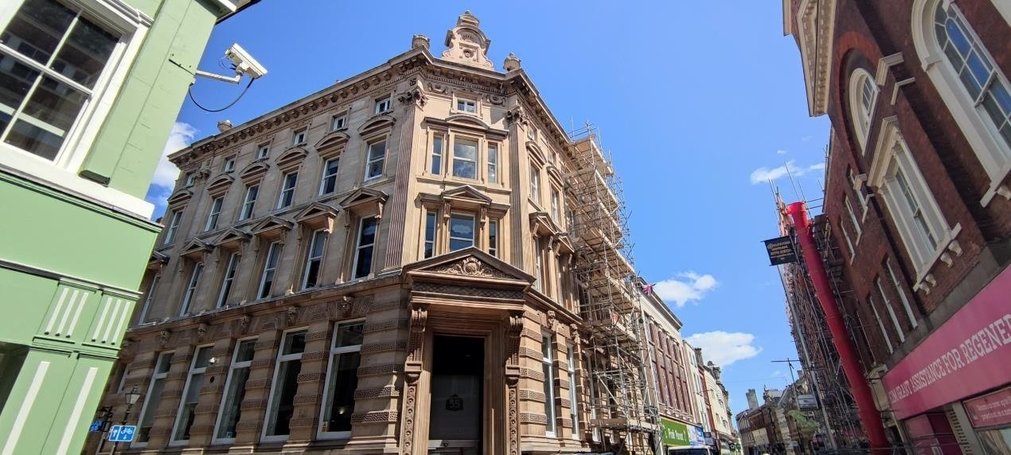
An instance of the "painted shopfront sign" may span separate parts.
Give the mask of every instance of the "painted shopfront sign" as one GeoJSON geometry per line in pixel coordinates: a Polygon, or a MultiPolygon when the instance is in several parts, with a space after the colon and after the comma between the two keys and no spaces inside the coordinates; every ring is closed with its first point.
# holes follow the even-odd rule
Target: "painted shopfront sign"
{"type": "Polygon", "coordinates": [[[896,418],[904,419],[1004,384],[1008,381],[1006,365],[1011,365],[1011,282],[1011,266],[994,279],[974,298],[941,326],[883,377],[883,383],[896,418]]]}
{"type": "Polygon", "coordinates": [[[661,418],[661,426],[663,430],[662,439],[663,443],[668,446],[687,446],[691,445],[691,438],[689,432],[688,426],[682,423],[667,419],[661,418]]]}
{"type": "Polygon", "coordinates": [[[975,399],[965,401],[963,405],[973,427],[980,428],[984,427],[1005,426],[1011,424],[1011,386],[975,399]]]}

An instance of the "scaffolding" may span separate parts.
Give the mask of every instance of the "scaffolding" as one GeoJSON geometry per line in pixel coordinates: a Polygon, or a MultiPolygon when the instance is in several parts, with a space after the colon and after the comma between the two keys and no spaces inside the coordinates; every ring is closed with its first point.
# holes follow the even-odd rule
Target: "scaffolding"
{"type": "Polygon", "coordinates": [[[615,173],[610,160],[599,147],[597,135],[591,124],[570,134],[572,165],[566,176],[571,211],[569,229],[576,251],[574,270],[580,287],[579,300],[588,350],[587,366],[590,383],[589,392],[581,395],[587,401],[583,406],[591,412],[589,424],[594,440],[604,449],[616,452],[637,454],[660,453],[661,437],[655,387],[647,378],[646,343],[642,313],[634,279],[636,275],[631,256],[632,245],[629,240],[626,208],[623,201],[620,180],[615,173]]]}

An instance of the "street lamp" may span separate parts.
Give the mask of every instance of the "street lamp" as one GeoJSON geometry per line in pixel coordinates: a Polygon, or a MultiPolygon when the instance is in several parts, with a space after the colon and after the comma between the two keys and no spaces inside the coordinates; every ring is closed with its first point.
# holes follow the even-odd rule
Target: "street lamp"
{"type": "MultiPolygon", "coordinates": [[[[141,394],[138,391],[136,386],[133,386],[129,391],[124,394],[127,404],[125,412],[122,420],[120,425],[126,425],[132,408],[136,403],[138,401],[141,394]]],[[[116,451],[117,451],[119,442],[117,440],[114,445],[110,455],[115,455],[116,451]]]]}

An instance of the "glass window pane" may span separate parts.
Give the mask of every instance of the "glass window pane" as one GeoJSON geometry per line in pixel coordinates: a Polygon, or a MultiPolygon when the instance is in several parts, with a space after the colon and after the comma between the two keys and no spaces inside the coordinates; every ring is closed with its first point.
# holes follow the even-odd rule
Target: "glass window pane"
{"type": "Polygon", "coordinates": [[[32,94],[8,135],[6,142],[27,151],[49,159],[54,159],[66,135],[87,100],[87,95],[49,77],[44,77],[32,94]]]}
{"type": "Polygon", "coordinates": [[[273,390],[274,395],[272,405],[269,411],[269,420],[266,434],[270,436],[281,435],[288,435],[290,431],[289,423],[293,415],[294,407],[293,399],[297,391],[297,377],[301,368],[301,360],[281,362],[277,375],[277,381],[273,390]]]}
{"type": "Polygon", "coordinates": [[[968,53],[971,47],[971,45],[967,38],[963,33],[954,20],[949,19],[946,23],[946,30],[948,38],[957,49],[960,54],[964,55],[968,53]]]}
{"type": "Polygon", "coordinates": [[[50,58],[75,17],[76,13],[53,0],[26,0],[0,36],[0,41],[24,55],[42,64],[47,64],[50,58]]]}
{"type": "Polygon", "coordinates": [[[52,69],[85,86],[93,88],[101,73],[119,38],[107,32],[84,18],[79,18],[77,23],[74,27],[51,66],[52,69]]]}
{"type": "Polygon", "coordinates": [[[452,215],[450,222],[450,250],[452,251],[473,246],[474,242],[475,221],[473,217],[458,215],[452,215]]]}
{"type": "Polygon", "coordinates": [[[358,345],[362,344],[364,333],[364,323],[360,322],[359,323],[345,324],[339,325],[335,334],[334,347],[340,347],[358,345]]]}
{"type": "Polygon", "coordinates": [[[248,367],[235,369],[229,383],[225,402],[222,407],[221,411],[222,415],[218,430],[216,434],[216,438],[234,438],[237,423],[241,417],[241,402],[243,401],[245,393],[245,386],[249,376],[250,369],[248,367]]]}
{"type": "Polygon", "coordinates": [[[285,339],[285,345],[283,351],[284,355],[304,353],[305,345],[305,340],[306,332],[299,332],[297,333],[289,334],[285,339]]]}
{"type": "Polygon", "coordinates": [[[9,56],[0,53],[0,134],[4,131],[14,113],[21,105],[35,80],[39,77],[40,73],[21,63],[9,56]]]}
{"type": "Polygon", "coordinates": [[[334,355],[332,363],[331,379],[328,388],[329,398],[326,404],[327,408],[323,431],[334,432],[351,430],[351,419],[354,409],[354,394],[357,387],[357,372],[360,362],[360,354],[355,352],[334,355]]]}

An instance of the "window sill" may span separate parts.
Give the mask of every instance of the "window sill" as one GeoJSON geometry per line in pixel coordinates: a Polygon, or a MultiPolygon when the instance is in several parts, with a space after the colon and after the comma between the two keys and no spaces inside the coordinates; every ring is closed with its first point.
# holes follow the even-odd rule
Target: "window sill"
{"type": "Polygon", "coordinates": [[[1011,172],[1011,160],[1009,160],[997,174],[995,179],[993,175],[991,178],[991,182],[986,192],[980,201],[981,206],[987,207],[996,196],[999,195],[1007,199],[1011,200],[1011,189],[1004,183],[1011,172]]]}
{"type": "Polygon", "coordinates": [[[913,291],[922,290],[929,295],[931,288],[936,286],[936,282],[931,271],[936,268],[938,262],[942,262],[951,267],[953,263],[953,260],[950,253],[954,253],[956,257],[962,255],[962,250],[957,240],[957,237],[962,229],[959,222],[946,234],[928,260],[916,267],[917,275],[913,287],[913,291]]]}

